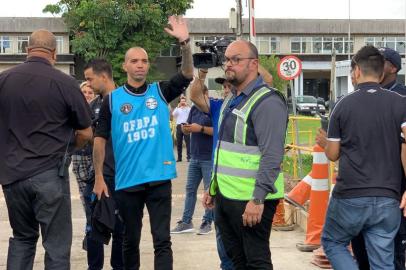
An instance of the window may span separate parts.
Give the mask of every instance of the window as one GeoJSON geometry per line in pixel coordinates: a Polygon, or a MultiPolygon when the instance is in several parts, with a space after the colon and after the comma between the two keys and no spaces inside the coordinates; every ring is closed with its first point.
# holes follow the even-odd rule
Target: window
{"type": "Polygon", "coordinates": [[[313,53],[320,54],[322,53],[322,37],[313,37],[313,53]]]}
{"type": "Polygon", "coordinates": [[[64,53],[63,44],[63,36],[56,36],[56,50],[57,54],[62,54],[64,53]]]}
{"type": "Polygon", "coordinates": [[[336,54],[347,54],[349,49],[351,54],[353,52],[353,46],[354,40],[352,37],[349,41],[347,36],[345,39],[344,37],[291,37],[291,53],[302,54],[332,54],[333,48],[336,50],[336,54]]]}
{"type": "Polygon", "coordinates": [[[12,53],[12,45],[11,40],[9,36],[0,36],[0,54],[5,54],[12,53]]]}
{"type": "Polygon", "coordinates": [[[378,48],[385,47],[391,48],[397,51],[401,54],[405,54],[405,37],[384,37],[380,36],[382,37],[366,37],[364,41],[366,45],[370,45],[374,46],[378,48]]]}
{"type": "Polygon", "coordinates": [[[294,53],[302,53],[301,46],[301,38],[299,37],[292,37],[291,40],[291,52],[294,53]]]}
{"type": "Polygon", "coordinates": [[[27,36],[19,36],[17,39],[18,48],[17,53],[22,54],[28,53],[27,52],[26,48],[28,47],[28,43],[29,37],[27,36]]]}
{"type": "Polygon", "coordinates": [[[256,43],[258,50],[259,54],[272,54],[279,53],[280,51],[280,41],[278,37],[262,36],[257,36],[256,43]]]}
{"type": "Polygon", "coordinates": [[[342,37],[334,37],[333,39],[334,47],[336,51],[337,54],[343,54],[344,52],[344,38],[342,37]]]}
{"type": "Polygon", "coordinates": [[[325,37],[327,38],[323,38],[323,53],[331,54],[332,52],[332,47],[333,49],[332,43],[333,45],[332,40],[332,38],[330,37],[325,37]]]}
{"type": "Polygon", "coordinates": [[[176,44],[172,44],[169,48],[162,49],[160,53],[160,56],[163,57],[176,57],[181,55],[180,46],[176,44]]]}

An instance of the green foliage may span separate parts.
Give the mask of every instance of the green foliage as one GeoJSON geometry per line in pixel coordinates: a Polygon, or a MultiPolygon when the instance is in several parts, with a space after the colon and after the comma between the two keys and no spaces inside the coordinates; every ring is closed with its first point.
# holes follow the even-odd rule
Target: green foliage
{"type": "MultiPolygon", "coordinates": [[[[312,167],[313,158],[312,155],[307,154],[303,154],[301,155],[302,159],[302,177],[306,175],[311,171],[312,167]]],[[[283,165],[283,172],[291,176],[293,175],[293,171],[294,165],[293,158],[290,156],[286,155],[284,156],[283,165]]],[[[297,166],[299,166],[299,162],[297,160],[297,166]]]]}
{"type": "Polygon", "coordinates": [[[262,55],[260,56],[259,57],[260,63],[264,68],[270,72],[273,78],[273,87],[275,88],[286,95],[286,86],[287,86],[289,82],[282,79],[278,76],[277,67],[279,61],[280,61],[279,57],[278,57],[274,55],[268,56],[262,55]]]}
{"type": "MultiPolygon", "coordinates": [[[[61,14],[70,31],[72,51],[76,54],[82,57],[87,61],[94,58],[104,58],[112,62],[116,83],[121,83],[126,80],[122,67],[125,52],[129,47],[139,46],[144,48],[148,52],[151,63],[162,49],[167,47],[175,41],[162,30],[166,26],[168,16],[175,14],[183,14],[191,5],[192,0],[62,0],[54,5],[47,5],[43,11],[55,14],[61,14]]],[[[161,77],[152,66],[151,74],[148,79],[161,77]]]]}

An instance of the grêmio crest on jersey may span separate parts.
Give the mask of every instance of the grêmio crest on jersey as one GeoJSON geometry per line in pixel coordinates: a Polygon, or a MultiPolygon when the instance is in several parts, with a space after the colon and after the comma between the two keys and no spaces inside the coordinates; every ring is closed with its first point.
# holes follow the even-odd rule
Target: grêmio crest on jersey
{"type": "Polygon", "coordinates": [[[132,104],[128,103],[124,103],[126,104],[121,105],[120,110],[123,114],[127,114],[131,112],[133,108],[132,104]]]}
{"type": "Polygon", "coordinates": [[[147,98],[145,104],[148,109],[153,110],[157,108],[158,104],[158,103],[155,97],[152,96],[147,98]]]}

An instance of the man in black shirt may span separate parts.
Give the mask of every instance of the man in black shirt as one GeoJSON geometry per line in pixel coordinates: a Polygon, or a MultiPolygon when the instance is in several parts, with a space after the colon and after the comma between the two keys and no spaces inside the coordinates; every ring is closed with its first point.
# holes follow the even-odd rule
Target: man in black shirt
{"type": "MultiPolygon", "coordinates": [[[[406,87],[396,81],[397,79],[397,74],[401,68],[401,57],[398,52],[390,48],[379,48],[385,59],[384,70],[384,76],[380,84],[384,88],[398,93],[404,97],[406,94],[406,87]]],[[[395,238],[395,251],[394,262],[396,270],[405,270],[405,260],[406,238],[406,219],[402,214],[399,230],[395,238]]],[[[361,233],[351,241],[353,251],[358,263],[360,270],[369,270],[370,266],[367,253],[365,246],[364,239],[361,233]]],[[[402,184],[401,192],[405,192],[405,179],[403,179],[402,184]]]]}
{"type": "MultiPolygon", "coordinates": [[[[90,104],[93,115],[93,128],[96,129],[99,118],[100,109],[104,98],[116,88],[113,78],[112,69],[111,65],[105,60],[101,59],[94,59],[87,64],[84,69],[84,74],[87,81],[97,96],[90,104]]],[[[88,270],[99,270],[103,269],[104,257],[104,247],[102,242],[92,238],[91,216],[92,194],[94,186],[94,178],[87,183],[86,191],[84,196],[85,198],[87,213],[87,234],[85,238],[87,250],[88,270]]],[[[116,216],[114,230],[112,234],[112,241],[110,262],[112,269],[123,269],[122,250],[122,240],[123,226],[116,210],[116,216]]],[[[110,194],[115,198],[114,178],[115,178],[114,158],[111,139],[111,137],[106,141],[105,156],[103,167],[103,173],[104,179],[108,187],[110,194]]]]}
{"type": "MultiPolygon", "coordinates": [[[[389,91],[380,87],[379,83],[382,77],[384,66],[384,58],[377,49],[371,46],[365,46],[353,57],[351,65],[358,90],[342,98],[336,105],[331,114],[325,151],[328,158],[333,161],[340,159],[339,171],[336,184],[330,201],[322,238],[322,245],[334,269],[358,269],[358,267],[347,249],[350,240],[361,232],[364,236],[368,252],[369,260],[373,269],[394,269],[393,259],[394,253],[393,241],[399,227],[400,217],[398,213],[402,178],[401,149],[400,133],[406,134],[406,106],[405,99],[399,97],[399,94],[389,91]]],[[[406,203],[402,201],[401,208],[406,203]]]]}
{"type": "Polygon", "coordinates": [[[0,74],[0,179],[7,205],[10,223],[14,236],[10,238],[7,263],[7,269],[32,269],[40,226],[42,237],[42,243],[45,249],[45,269],[70,269],[70,253],[72,238],[71,206],[68,170],[69,162],[62,163],[63,157],[67,155],[69,143],[73,140],[76,148],[82,148],[92,137],[90,109],[75,80],[52,67],[56,61],[56,40],[54,35],[46,30],[39,30],[32,33],[29,40],[27,61],[0,74]]]}
{"type": "MultiPolygon", "coordinates": [[[[182,53],[182,59],[181,72],[177,74],[168,81],[158,83],[159,97],[155,96],[152,100],[150,96],[145,94],[150,89],[155,89],[156,84],[147,84],[146,79],[149,68],[148,56],[145,50],[139,47],[130,48],[126,53],[123,67],[127,74],[128,81],[123,87],[116,90],[104,99],[100,112],[99,120],[96,131],[94,146],[95,185],[94,191],[99,199],[103,193],[109,195],[102,171],[102,167],[105,154],[105,144],[116,127],[112,125],[112,118],[120,115],[113,115],[112,111],[114,99],[113,93],[125,93],[126,97],[134,102],[140,102],[143,108],[135,107],[129,103],[123,104],[120,109],[121,116],[126,115],[131,112],[135,113],[147,107],[156,117],[160,117],[155,112],[158,103],[157,99],[164,100],[168,103],[180,95],[189,84],[193,76],[193,67],[191,51],[189,43],[189,33],[183,18],[170,17],[169,21],[170,27],[165,29],[167,33],[178,39],[181,45],[182,53]],[[116,92],[120,89],[126,92],[116,92]]],[[[116,200],[125,226],[123,248],[124,269],[140,269],[140,257],[139,244],[141,235],[142,221],[144,205],[146,205],[149,213],[155,252],[155,269],[166,270],[172,269],[173,262],[170,237],[171,197],[171,179],[151,179],[142,183],[123,188],[118,188],[118,166],[123,164],[118,163],[117,148],[114,153],[116,168],[116,200]]],[[[139,159],[130,165],[135,168],[142,165],[136,162],[159,162],[157,152],[157,161],[145,160],[142,155],[133,157],[139,159]]],[[[167,122],[157,119],[158,125],[169,125],[169,110],[160,109],[161,115],[166,113],[168,118],[167,122]]],[[[163,146],[172,145],[171,141],[162,141],[163,146]]],[[[131,144],[131,150],[137,150],[137,145],[131,144]]],[[[162,149],[148,149],[148,151],[162,151],[162,149]]],[[[152,169],[152,173],[160,173],[164,176],[165,172],[157,172],[152,169]]],[[[167,165],[171,165],[171,161],[163,161],[167,165]]],[[[145,145],[152,140],[144,140],[145,145]]],[[[133,183],[133,178],[127,180],[133,183]]],[[[131,175],[135,179],[138,175],[131,175]]],[[[156,167],[152,163],[151,168],[156,167]]],[[[163,134],[169,136],[171,134],[163,134]]]]}

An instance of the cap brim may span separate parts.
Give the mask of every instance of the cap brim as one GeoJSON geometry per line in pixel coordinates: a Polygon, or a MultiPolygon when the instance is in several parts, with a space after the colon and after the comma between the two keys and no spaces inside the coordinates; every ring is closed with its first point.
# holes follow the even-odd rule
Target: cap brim
{"type": "Polygon", "coordinates": [[[219,77],[217,78],[215,78],[215,82],[219,84],[223,84],[226,80],[225,78],[219,77]]]}

